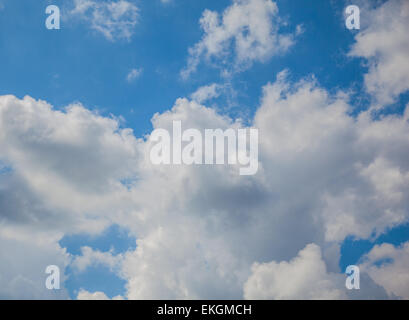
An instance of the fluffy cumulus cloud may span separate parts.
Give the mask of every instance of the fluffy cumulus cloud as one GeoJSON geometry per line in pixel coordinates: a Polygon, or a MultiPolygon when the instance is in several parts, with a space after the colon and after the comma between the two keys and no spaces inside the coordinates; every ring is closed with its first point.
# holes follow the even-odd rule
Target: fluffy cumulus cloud
{"type": "Polygon", "coordinates": [[[139,9],[133,2],[122,0],[110,1],[106,0],[102,1],[86,0],[73,0],[73,7],[70,12],[71,17],[76,17],[90,24],[91,28],[100,33],[109,40],[114,41],[114,40],[123,39],[129,40],[132,36],[139,17],[139,9]]]}
{"type": "Polygon", "coordinates": [[[110,212],[121,202],[123,206],[127,201],[126,187],[120,182],[121,176],[126,177],[133,171],[136,140],[131,131],[118,129],[118,120],[102,117],[85,109],[80,105],[73,105],[62,111],[57,111],[46,103],[27,97],[21,100],[11,96],[1,96],[0,101],[0,160],[3,169],[0,174],[0,233],[3,259],[1,277],[2,296],[15,297],[40,298],[53,296],[45,287],[45,270],[48,265],[58,265],[62,272],[71,259],[57,243],[66,232],[80,232],[95,233],[100,231],[110,224],[109,219],[110,212]],[[118,167],[121,157],[128,159],[118,167]]]}
{"type": "Polygon", "coordinates": [[[365,76],[365,84],[368,92],[373,95],[377,102],[377,107],[390,103],[395,102],[397,97],[402,93],[409,90],[409,38],[406,33],[409,28],[409,2],[405,0],[392,0],[386,2],[380,6],[372,9],[362,10],[363,18],[361,19],[364,24],[362,30],[356,35],[356,41],[349,55],[354,56],[363,57],[367,60],[369,71],[365,76]]]}
{"type": "Polygon", "coordinates": [[[320,220],[323,224],[326,241],[342,241],[349,233],[364,238],[369,237],[373,229],[380,233],[387,227],[400,224],[408,219],[407,209],[406,176],[409,169],[401,148],[408,148],[408,111],[402,116],[389,115],[378,121],[373,121],[369,113],[363,112],[357,118],[349,117],[349,107],[342,94],[331,98],[325,90],[315,86],[313,82],[303,81],[296,85],[297,89],[290,89],[283,79],[286,73],[281,73],[276,83],[265,86],[262,106],[257,112],[255,120],[261,136],[261,156],[265,158],[265,171],[280,193],[287,188],[295,193],[298,200],[304,195],[309,198],[311,209],[321,211],[320,220]],[[383,135],[386,129],[392,136],[383,135]],[[389,193],[390,189],[394,191],[395,196],[389,193]],[[316,184],[317,189],[310,187],[316,184]],[[305,184],[310,186],[306,191],[305,184]],[[324,154],[318,150],[325,150],[324,154]]]}
{"type": "Polygon", "coordinates": [[[225,64],[229,61],[234,60],[234,68],[240,69],[249,65],[255,61],[264,61],[273,55],[284,52],[294,43],[293,34],[287,34],[279,33],[280,26],[283,22],[278,13],[278,8],[275,2],[271,0],[233,0],[233,3],[221,14],[215,11],[205,10],[200,20],[200,26],[204,33],[202,39],[189,50],[188,66],[181,73],[182,77],[187,78],[191,73],[195,71],[202,58],[209,60],[213,58],[225,64]]]}
{"type": "MultiPolygon", "coordinates": [[[[5,227],[26,230],[26,237],[38,237],[40,241],[54,245],[55,260],[64,265],[64,253],[55,242],[66,232],[97,232],[113,222],[126,227],[137,237],[137,248],[120,257],[84,248],[83,254],[72,262],[80,271],[97,262],[109,266],[127,280],[127,298],[135,299],[156,298],[255,298],[255,289],[263,278],[265,290],[258,293],[265,298],[344,298],[338,277],[339,245],[348,234],[360,238],[369,238],[374,230],[379,234],[391,227],[409,221],[408,187],[409,112],[373,119],[368,111],[352,117],[346,94],[330,94],[311,78],[290,84],[285,71],[279,74],[276,81],[265,85],[260,105],[250,126],[259,129],[260,143],[259,172],[253,176],[240,176],[236,167],[226,165],[206,166],[156,166],[150,163],[149,153],[152,143],[147,139],[137,139],[129,129],[121,129],[117,119],[100,116],[77,104],[58,111],[47,103],[27,97],[21,100],[11,96],[0,97],[1,161],[11,169],[2,175],[2,190],[10,201],[0,201],[2,222],[5,227]],[[286,273],[293,281],[276,281],[278,271],[286,273]],[[317,289],[306,290],[314,282],[317,289]],[[131,181],[124,186],[123,179],[131,181]]],[[[171,130],[173,120],[180,120],[184,129],[246,128],[240,119],[232,119],[194,101],[179,98],[172,109],[152,118],[153,127],[171,130]]],[[[11,285],[8,277],[0,280],[4,288],[11,285]]],[[[376,284],[383,284],[374,275],[376,284]]],[[[403,292],[393,291],[399,297],[403,292]]],[[[45,258],[41,263],[49,264],[45,258]]]]}
{"type": "MultiPolygon", "coordinates": [[[[343,297],[339,281],[335,281],[339,256],[339,245],[348,234],[360,238],[369,238],[373,232],[382,233],[388,228],[408,221],[408,210],[406,178],[409,169],[407,165],[408,135],[408,111],[402,116],[391,115],[375,121],[366,111],[356,118],[350,115],[350,107],[344,94],[331,95],[309,78],[293,85],[287,83],[285,71],[279,75],[277,81],[265,86],[262,101],[252,125],[260,130],[260,170],[256,176],[240,177],[235,171],[223,166],[209,167],[153,167],[146,163],[144,173],[134,189],[139,203],[138,222],[131,227],[139,235],[136,250],[126,255],[123,272],[128,279],[128,297],[133,299],[150,298],[198,298],[243,297],[243,286],[251,287],[252,279],[264,271],[263,263],[275,261],[268,266],[274,269],[277,265],[288,267],[289,273],[306,268],[305,273],[320,271],[324,277],[317,285],[325,294],[304,295],[309,282],[287,283],[294,288],[286,288],[284,283],[279,284],[283,292],[288,292],[288,297],[343,297]],[[309,243],[317,244],[300,252],[309,243]],[[255,262],[261,263],[259,267],[254,267],[255,262]],[[381,170],[372,170],[381,165],[381,170]]],[[[153,117],[153,127],[170,129],[173,120],[181,120],[185,128],[241,127],[242,123],[222,116],[210,109],[185,99],[179,99],[171,111],[153,117]]],[[[274,291],[276,284],[272,283],[268,290],[274,291]]]]}
{"type": "MultiPolygon", "coordinates": [[[[32,217],[35,223],[40,217],[44,225],[49,215],[54,216],[57,209],[62,214],[67,211],[80,213],[85,209],[90,212],[87,218],[80,214],[70,218],[73,223],[80,223],[84,229],[93,228],[91,224],[86,225],[86,219],[92,219],[92,212],[98,212],[99,217],[104,205],[100,196],[106,194],[106,203],[124,200],[120,198],[126,188],[120,181],[125,177],[129,178],[134,175],[137,161],[137,140],[130,129],[120,129],[118,119],[103,117],[86,109],[80,105],[70,105],[63,111],[57,111],[45,102],[26,97],[20,100],[12,96],[1,96],[0,122],[2,127],[0,139],[1,151],[0,157],[12,168],[12,174],[6,177],[18,188],[26,188],[25,192],[32,194],[34,199],[41,198],[41,202],[35,207],[40,216],[32,217]],[[40,205],[54,210],[43,210],[40,205]],[[124,160],[121,166],[117,165],[124,160]]],[[[6,216],[12,221],[25,213],[23,209],[14,215],[6,216]]],[[[25,200],[15,193],[16,202],[25,200]]],[[[61,226],[69,224],[62,220],[61,226]]],[[[28,217],[34,214],[27,212],[28,217]]]]}
{"type": "Polygon", "coordinates": [[[390,244],[384,244],[376,246],[365,256],[362,264],[361,269],[366,271],[376,283],[385,288],[388,293],[405,299],[409,299],[409,276],[408,272],[409,268],[409,241],[399,247],[395,247],[390,244]]]}
{"type": "Polygon", "coordinates": [[[244,289],[244,298],[250,299],[342,299],[347,297],[342,289],[343,279],[342,275],[327,272],[325,263],[322,259],[320,248],[314,244],[310,244],[300,251],[298,256],[288,262],[283,262],[277,263],[273,261],[269,263],[259,264],[257,263],[253,265],[251,275],[245,284],[244,289]]]}
{"type": "MultiPolygon", "coordinates": [[[[23,224],[18,226],[5,225],[3,218],[4,208],[0,203],[0,241],[1,245],[0,258],[2,262],[0,266],[0,299],[65,299],[69,298],[67,290],[48,290],[45,285],[46,278],[50,275],[45,273],[48,265],[57,265],[60,269],[60,279],[63,284],[65,278],[63,271],[70,261],[69,255],[57,243],[60,236],[50,233],[38,232],[32,230],[23,224]]],[[[14,202],[9,205],[13,206],[14,202]]]]}
{"type": "MultiPolygon", "coordinates": [[[[80,290],[77,296],[77,300],[110,300],[105,293],[97,291],[92,293],[82,289],[83,290],[80,290]]],[[[123,297],[119,296],[116,296],[111,299],[113,300],[123,300],[123,297]]]]}

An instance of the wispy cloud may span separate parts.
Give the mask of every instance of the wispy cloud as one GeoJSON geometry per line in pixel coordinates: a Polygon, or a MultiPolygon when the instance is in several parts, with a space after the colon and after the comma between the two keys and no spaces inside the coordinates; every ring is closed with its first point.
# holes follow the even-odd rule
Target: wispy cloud
{"type": "Polygon", "coordinates": [[[139,13],[139,8],[131,2],[123,0],[111,1],[76,0],[73,0],[74,7],[70,12],[71,15],[85,21],[90,24],[91,28],[99,32],[110,41],[114,41],[120,39],[130,40],[134,32],[134,29],[138,21],[139,13]]]}
{"type": "Polygon", "coordinates": [[[141,76],[143,72],[143,68],[133,68],[128,74],[126,78],[128,82],[132,82],[133,81],[141,76]]]}
{"type": "Polygon", "coordinates": [[[114,270],[119,266],[123,257],[122,255],[114,255],[112,251],[106,252],[102,252],[85,246],[81,248],[81,256],[76,256],[72,263],[72,265],[77,272],[84,272],[88,267],[96,265],[102,265],[114,270]]]}
{"type": "Polygon", "coordinates": [[[208,100],[216,98],[221,95],[222,86],[218,84],[214,83],[209,85],[203,86],[197,89],[191,96],[192,99],[200,103],[202,103],[208,100]]]}
{"type": "Polygon", "coordinates": [[[234,68],[241,68],[249,66],[253,61],[264,61],[273,55],[281,52],[285,52],[294,42],[294,35],[279,33],[280,26],[282,23],[276,3],[270,0],[234,0],[232,5],[230,6],[221,14],[217,12],[208,10],[204,11],[200,20],[200,25],[204,33],[201,40],[189,49],[189,55],[187,67],[181,71],[181,77],[186,78],[195,71],[200,62],[203,57],[206,59],[215,58],[224,63],[233,61],[234,68]]]}

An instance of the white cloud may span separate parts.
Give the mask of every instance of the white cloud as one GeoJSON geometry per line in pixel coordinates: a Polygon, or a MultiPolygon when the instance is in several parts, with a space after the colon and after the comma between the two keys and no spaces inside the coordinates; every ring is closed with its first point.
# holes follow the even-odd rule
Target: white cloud
{"type": "Polygon", "coordinates": [[[222,86],[215,83],[209,85],[203,86],[197,89],[191,96],[191,98],[199,103],[202,103],[208,100],[216,98],[221,95],[222,86]]]}
{"type": "MultiPolygon", "coordinates": [[[[251,265],[256,261],[276,261],[289,260],[310,242],[316,243],[323,249],[323,256],[328,272],[338,272],[339,247],[330,244],[342,242],[347,235],[369,238],[374,230],[379,234],[388,228],[408,221],[408,198],[406,184],[398,177],[397,183],[388,182],[387,186],[403,196],[389,198],[384,196],[385,190],[371,174],[382,157],[388,165],[376,173],[394,177],[397,171],[404,178],[409,169],[406,159],[409,142],[408,112],[404,117],[390,116],[374,121],[367,112],[356,119],[349,115],[350,108],[345,95],[332,96],[313,81],[305,80],[293,85],[288,84],[282,72],[278,81],[265,87],[261,105],[252,124],[260,130],[261,169],[258,175],[248,178],[239,177],[224,167],[150,167],[145,163],[144,182],[135,187],[141,204],[140,217],[146,228],[139,226],[134,230],[139,236],[137,250],[128,254],[124,262],[124,272],[129,280],[129,297],[133,299],[154,298],[190,298],[241,297],[239,291],[249,277],[251,265]]],[[[186,127],[205,128],[234,126],[235,121],[181,98],[171,111],[153,117],[154,128],[170,129],[173,120],[182,120],[186,127]]]]}
{"type": "MultiPolygon", "coordinates": [[[[328,297],[335,298],[345,297],[338,284],[339,245],[348,234],[360,238],[370,238],[373,232],[380,234],[389,228],[409,221],[409,108],[401,115],[387,115],[374,120],[368,111],[353,118],[346,94],[331,95],[311,78],[289,84],[286,70],[277,76],[277,80],[264,86],[260,105],[253,119],[245,119],[260,131],[260,168],[257,176],[240,177],[235,169],[227,166],[153,166],[149,160],[149,141],[136,138],[131,129],[121,129],[118,119],[101,116],[76,103],[59,112],[45,102],[26,97],[0,96],[0,162],[12,170],[0,174],[0,233],[2,253],[0,271],[0,296],[5,297],[47,297],[50,293],[44,291],[44,269],[49,264],[67,265],[69,258],[57,241],[66,233],[84,232],[97,233],[113,222],[126,227],[138,238],[137,248],[120,257],[86,248],[72,263],[80,271],[95,263],[102,263],[113,268],[127,280],[127,299],[160,298],[234,298],[255,297],[255,289],[262,284],[262,298],[323,298],[318,289],[328,297]],[[285,272],[291,280],[288,284],[277,282],[277,270],[285,272]],[[125,187],[123,179],[133,181],[125,187]],[[319,270],[321,278],[312,271],[319,270]]],[[[207,10],[201,20],[205,36],[191,51],[189,73],[203,57],[222,59],[232,44],[236,66],[266,59],[290,46],[292,37],[278,35],[279,24],[276,4],[267,0],[236,1],[221,15],[207,10]]],[[[406,57],[398,43],[406,22],[401,19],[406,10],[400,10],[395,22],[388,18],[383,39],[395,49],[391,51],[379,41],[369,41],[383,30],[371,25],[362,31],[352,52],[373,61],[366,79],[368,91],[375,94],[375,87],[380,87],[378,101],[388,101],[407,88],[403,65],[397,72],[400,82],[389,85],[389,66],[406,57]]],[[[244,128],[242,121],[230,118],[198,103],[217,95],[217,84],[200,89],[192,95],[193,101],[178,99],[172,109],[152,118],[153,128],[171,129],[172,120],[181,120],[184,128],[244,128]]],[[[363,267],[373,280],[392,294],[406,297],[407,246],[398,249],[385,246],[373,250],[363,267]],[[374,264],[379,257],[392,258],[394,262],[380,267],[374,264]],[[390,277],[391,272],[397,272],[399,283],[390,277]]],[[[108,6],[107,2],[76,1],[76,13],[94,23],[94,27],[110,39],[131,37],[131,24],[118,23],[124,15],[123,7],[108,6]],[[108,14],[109,20],[99,20],[108,14]]],[[[403,2],[392,1],[382,10],[387,18],[399,8],[407,8],[403,2]]],[[[82,291],[77,298],[105,298],[107,294],[82,291]]],[[[367,285],[364,298],[375,296],[376,287],[367,285]]],[[[373,23],[382,18],[381,11],[374,11],[373,23]]],[[[407,41],[401,38],[401,45],[406,48],[407,41]]]]}
{"type": "Polygon", "coordinates": [[[375,246],[363,259],[363,262],[361,268],[367,272],[375,282],[385,288],[389,294],[393,294],[404,299],[409,299],[409,242],[405,242],[401,247],[395,247],[390,244],[384,244],[375,246]]]}
{"type": "Polygon", "coordinates": [[[64,234],[80,232],[95,233],[99,232],[109,225],[110,215],[119,204],[124,209],[130,201],[127,188],[120,183],[121,177],[129,177],[136,161],[136,148],[137,142],[130,130],[120,130],[117,120],[103,117],[87,110],[80,105],[72,105],[63,112],[54,110],[49,104],[26,97],[22,101],[12,96],[0,96],[0,162],[10,168],[0,174],[0,226],[1,252],[5,254],[0,272],[0,295],[4,298],[68,298],[66,290],[60,290],[58,294],[45,288],[45,268],[49,265],[59,265],[61,272],[61,281],[64,282],[64,270],[69,262],[69,257],[57,243],[64,234]],[[118,157],[123,157],[123,162],[118,157]]]}
{"type": "Polygon", "coordinates": [[[110,1],[108,0],[99,1],[89,0],[73,0],[74,7],[70,12],[71,15],[79,18],[90,24],[91,28],[105,36],[109,40],[114,41],[120,39],[130,40],[134,32],[134,29],[138,21],[139,13],[139,8],[131,2],[123,0],[110,1]]]}
{"type": "Polygon", "coordinates": [[[60,279],[62,284],[65,280],[64,269],[69,263],[69,255],[57,243],[59,238],[57,233],[52,231],[47,233],[43,232],[35,232],[28,226],[19,226],[5,225],[2,216],[4,213],[3,208],[0,203],[0,237],[0,243],[1,247],[0,254],[0,299],[65,299],[69,298],[67,290],[62,286],[61,290],[48,290],[45,285],[46,278],[50,275],[45,273],[47,265],[57,265],[60,269],[60,279]]]}
{"type": "MultiPolygon", "coordinates": [[[[112,300],[103,292],[99,292],[99,291],[91,293],[83,289],[81,289],[78,294],[77,296],[77,300],[112,300]]],[[[121,296],[117,296],[113,298],[111,299],[113,300],[123,300],[123,297],[121,296]]]]}
{"type": "Polygon", "coordinates": [[[130,82],[131,82],[138,78],[142,75],[143,71],[143,69],[141,68],[133,68],[135,69],[131,69],[127,76],[127,81],[130,82]]]}
{"type": "Polygon", "coordinates": [[[261,108],[256,112],[255,125],[259,128],[261,147],[260,154],[264,159],[265,174],[273,181],[277,181],[275,186],[280,194],[287,188],[297,194],[298,202],[304,196],[318,199],[316,210],[320,212],[327,241],[341,241],[350,234],[365,238],[369,237],[374,229],[379,234],[389,226],[394,226],[408,220],[408,194],[405,187],[406,176],[409,169],[407,162],[403,160],[407,155],[406,149],[409,145],[408,130],[409,111],[405,111],[403,118],[395,115],[386,116],[377,122],[372,119],[369,112],[364,112],[356,119],[348,115],[349,107],[343,95],[333,97],[310,81],[304,81],[290,88],[285,80],[285,72],[278,76],[278,81],[265,87],[261,108]],[[393,172],[389,185],[400,197],[385,197],[385,187],[378,184],[382,178],[368,175],[389,175],[393,172]],[[318,194],[311,195],[311,183],[316,184],[318,194]],[[379,171],[371,169],[381,163],[385,165],[379,171]],[[398,180],[392,181],[397,174],[398,180]],[[306,191],[305,184],[310,186],[306,191]]]}
{"type": "Polygon", "coordinates": [[[188,66],[181,73],[182,77],[187,78],[197,67],[203,57],[207,59],[215,58],[220,61],[225,62],[234,60],[235,65],[234,68],[243,68],[255,61],[264,62],[272,56],[286,51],[292,45],[294,41],[292,34],[283,34],[279,33],[281,21],[276,3],[269,0],[233,0],[233,4],[226,9],[222,15],[215,11],[205,10],[200,20],[200,25],[204,32],[202,39],[189,50],[188,66]],[[229,54],[232,49],[233,57],[229,54]]]}
{"type": "Polygon", "coordinates": [[[267,263],[260,264],[256,263],[252,266],[252,273],[244,287],[244,297],[247,299],[272,299],[276,300],[281,299],[343,299],[347,298],[342,288],[344,284],[344,278],[341,274],[329,273],[328,274],[325,263],[322,259],[320,248],[314,244],[309,244],[304,249],[299,252],[298,256],[288,262],[285,261],[278,263],[274,261],[267,263]]]}
{"type": "Polygon", "coordinates": [[[88,267],[93,266],[102,265],[107,267],[113,272],[117,272],[119,268],[123,258],[122,254],[114,255],[112,251],[106,252],[102,252],[98,250],[94,250],[89,247],[81,247],[81,255],[75,256],[73,261],[71,265],[76,271],[81,272],[85,271],[88,267]]]}
{"type": "Polygon", "coordinates": [[[365,85],[368,92],[375,98],[378,108],[391,103],[395,102],[398,96],[409,89],[409,38],[407,34],[409,27],[409,2],[405,0],[391,0],[374,9],[361,10],[363,16],[361,20],[365,24],[362,29],[355,37],[356,42],[353,46],[349,54],[352,56],[363,57],[368,60],[369,67],[369,71],[365,76],[365,85]]]}
{"type": "MultiPolygon", "coordinates": [[[[150,142],[136,139],[130,129],[120,129],[117,119],[103,117],[76,103],[59,112],[46,103],[27,97],[21,100],[11,96],[0,96],[0,160],[12,168],[11,172],[0,177],[0,220],[15,236],[34,235],[55,244],[64,232],[97,232],[112,222],[127,227],[137,238],[137,249],[125,254],[119,263],[111,253],[101,253],[90,249],[73,262],[82,270],[93,263],[104,263],[115,268],[128,281],[126,297],[131,299],[162,298],[242,298],[244,285],[252,274],[252,267],[255,262],[289,261],[311,242],[321,247],[322,255],[318,260],[317,250],[308,247],[307,254],[301,261],[323,270],[325,263],[324,283],[338,271],[339,245],[347,235],[369,238],[374,230],[379,233],[408,220],[409,197],[407,185],[409,148],[409,111],[402,116],[388,115],[374,121],[366,111],[356,118],[349,115],[350,107],[344,94],[331,95],[309,78],[291,85],[284,72],[279,74],[278,80],[264,87],[260,106],[250,124],[260,131],[260,168],[257,175],[248,177],[239,176],[236,169],[226,166],[153,166],[149,160],[150,142]],[[124,179],[132,179],[132,184],[125,186],[120,182],[124,179]]],[[[241,128],[242,123],[187,99],[178,99],[171,110],[154,116],[152,120],[153,128],[171,129],[173,120],[181,120],[184,128],[241,128]]],[[[12,279],[23,271],[5,266],[12,279]]],[[[336,289],[328,285],[328,295],[335,297],[336,289]]],[[[266,283],[266,288],[275,288],[275,283],[266,283]]],[[[10,285],[3,279],[0,283],[6,288],[10,285]]],[[[57,244],[54,252],[60,252],[57,244]]]]}
{"type": "MultiPolygon", "coordinates": [[[[73,212],[79,215],[67,215],[72,220],[77,220],[78,227],[91,230],[93,228],[100,229],[101,225],[80,220],[84,219],[93,220],[93,212],[100,217],[102,212],[110,212],[110,203],[117,202],[127,203],[126,187],[120,182],[123,178],[134,177],[138,161],[137,140],[130,129],[120,129],[118,120],[101,116],[86,109],[79,104],[70,105],[63,111],[57,111],[45,102],[26,97],[20,100],[12,96],[1,96],[0,101],[0,121],[2,128],[0,139],[0,158],[11,164],[14,170],[10,179],[17,179],[30,192],[41,199],[44,206],[52,209],[50,215],[56,215],[55,212],[73,212]],[[85,211],[89,213],[85,216],[80,213],[85,211]]],[[[69,224],[62,219],[60,224],[62,228],[69,224]]],[[[39,210],[45,219],[47,211],[39,210]]]]}

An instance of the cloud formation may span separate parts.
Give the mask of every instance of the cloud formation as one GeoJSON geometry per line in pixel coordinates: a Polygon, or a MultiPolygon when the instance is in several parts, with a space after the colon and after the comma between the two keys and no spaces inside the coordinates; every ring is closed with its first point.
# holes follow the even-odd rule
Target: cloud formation
{"type": "Polygon", "coordinates": [[[141,68],[133,68],[128,74],[126,78],[128,82],[131,82],[138,78],[142,75],[143,71],[143,69],[141,68]]]}
{"type": "Polygon", "coordinates": [[[325,262],[322,260],[320,248],[313,244],[309,244],[304,249],[299,252],[298,256],[287,262],[283,262],[277,263],[273,261],[269,263],[259,264],[255,263],[252,267],[252,273],[244,287],[244,298],[249,299],[261,300],[272,299],[274,300],[283,299],[345,299],[346,296],[342,289],[343,281],[343,277],[339,274],[332,273],[332,274],[327,273],[325,262]]]}
{"type": "MultiPolygon", "coordinates": [[[[152,119],[152,127],[171,130],[173,120],[181,121],[184,128],[208,129],[257,128],[260,134],[260,169],[255,176],[239,176],[236,169],[227,165],[207,166],[153,166],[149,158],[149,135],[138,140],[131,129],[123,129],[116,118],[103,116],[76,103],[59,111],[46,102],[28,97],[0,96],[0,239],[1,245],[0,290],[0,297],[47,298],[52,294],[44,289],[44,270],[47,265],[58,264],[62,270],[69,264],[80,272],[94,264],[104,264],[127,280],[126,298],[135,299],[302,298],[349,298],[339,268],[340,246],[347,235],[367,240],[409,220],[409,107],[401,114],[390,114],[374,118],[370,110],[353,115],[348,95],[342,92],[332,93],[321,87],[313,77],[289,82],[289,71],[283,70],[274,81],[264,86],[257,111],[252,119],[234,119],[202,104],[218,90],[212,85],[196,92],[191,99],[179,98],[170,110],[155,114],[152,119]],[[81,255],[72,259],[58,243],[64,234],[81,232],[97,234],[113,223],[126,228],[137,238],[137,248],[118,256],[84,247],[81,255]]],[[[290,45],[291,36],[278,36],[273,19],[277,14],[277,6],[269,0],[235,1],[220,17],[216,12],[205,11],[201,23],[206,34],[191,52],[192,71],[202,56],[221,58],[232,44],[236,63],[245,64],[265,59],[290,45]]],[[[389,296],[407,298],[407,243],[399,249],[386,244],[373,249],[362,263],[364,286],[361,298],[383,297],[385,289],[389,296]]],[[[370,27],[357,39],[356,54],[374,60],[374,52],[381,52],[366,78],[396,58],[394,54],[362,45],[373,32],[370,27]]],[[[76,1],[78,13],[102,16],[107,12],[121,18],[123,11],[118,6],[100,8],[95,1],[76,1]]],[[[383,84],[379,101],[387,102],[405,89],[404,84],[395,91],[383,84]]],[[[106,299],[106,293],[81,290],[77,299],[106,299]]],[[[121,23],[100,27],[108,38],[118,36],[121,23]]],[[[387,69],[375,78],[382,84],[389,73],[387,69]]],[[[387,13],[402,2],[392,1],[387,13]]],[[[397,19],[398,30],[404,22],[397,19]]]]}
{"type": "Polygon", "coordinates": [[[189,77],[196,69],[202,58],[209,60],[213,58],[218,60],[224,65],[229,61],[234,61],[234,68],[239,69],[247,67],[256,61],[261,62],[265,61],[275,54],[283,53],[294,43],[293,34],[287,34],[279,33],[280,26],[282,22],[278,12],[278,8],[275,2],[271,0],[233,0],[231,6],[225,9],[222,14],[209,10],[204,11],[200,20],[200,26],[204,33],[201,40],[189,49],[189,55],[187,67],[181,73],[183,78],[189,77]]]}
{"type": "Polygon", "coordinates": [[[191,99],[198,102],[199,103],[203,103],[211,99],[217,98],[221,94],[222,86],[218,84],[214,83],[209,85],[203,86],[199,88],[193,93],[191,95],[191,99]]]}
{"type": "MultiPolygon", "coordinates": [[[[77,296],[77,300],[110,300],[108,296],[104,293],[99,291],[91,293],[83,289],[81,289],[78,294],[77,296]]],[[[117,297],[113,297],[112,300],[123,300],[123,297],[121,296],[115,296],[117,297]]]]}
{"type": "Polygon", "coordinates": [[[409,2],[402,0],[390,0],[375,8],[368,8],[361,12],[365,15],[362,19],[365,24],[362,29],[355,37],[356,42],[348,55],[358,57],[364,57],[368,64],[369,71],[365,76],[365,85],[367,90],[375,99],[377,108],[395,102],[400,94],[409,90],[409,38],[406,33],[409,28],[409,2]]]}
{"type": "MultiPolygon", "coordinates": [[[[310,78],[291,84],[285,71],[278,75],[277,80],[264,86],[260,105],[250,125],[260,130],[260,168],[256,176],[239,176],[236,169],[226,165],[212,166],[153,166],[149,159],[150,143],[148,137],[137,140],[130,129],[119,129],[118,120],[93,113],[76,103],[59,112],[44,102],[27,97],[22,100],[9,96],[0,97],[1,159],[14,169],[8,176],[20,183],[2,185],[5,192],[15,194],[20,188],[48,210],[32,210],[19,217],[11,213],[21,198],[3,204],[1,219],[8,225],[30,228],[32,234],[47,234],[43,225],[44,221],[51,225],[55,234],[78,231],[97,232],[112,222],[127,228],[137,237],[137,248],[125,254],[118,271],[127,281],[127,298],[135,299],[160,298],[232,298],[253,297],[251,288],[261,274],[273,279],[278,266],[285,266],[289,273],[304,267],[319,270],[323,276],[323,288],[329,297],[343,297],[332,273],[338,273],[339,245],[348,234],[360,238],[369,238],[374,230],[377,234],[409,220],[408,188],[409,112],[372,119],[370,112],[363,112],[357,117],[350,116],[347,96],[341,93],[332,95],[310,78]],[[125,178],[133,182],[125,186],[122,182],[125,178]]],[[[245,127],[239,119],[235,120],[188,99],[178,99],[172,109],[152,118],[153,128],[171,129],[173,120],[181,120],[184,128],[234,128],[245,127]]],[[[94,261],[111,261],[111,254],[88,251],[74,262],[84,268],[94,261]]],[[[307,284],[300,282],[279,285],[286,296],[303,297],[307,284]],[[299,283],[299,290],[290,289],[299,283]]],[[[275,283],[266,283],[266,297],[278,297],[275,283]]]]}
{"type": "Polygon", "coordinates": [[[88,0],[73,0],[73,7],[70,13],[71,16],[76,17],[90,24],[91,28],[100,33],[106,38],[111,41],[113,41],[121,39],[130,40],[134,32],[134,29],[138,21],[139,13],[139,8],[131,2],[123,0],[115,0],[111,1],[107,0],[100,1],[88,0]]]}
{"type": "Polygon", "coordinates": [[[101,265],[108,267],[112,272],[116,272],[121,263],[122,258],[121,254],[117,255],[113,254],[112,250],[108,252],[102,252],[98,250],[94,250],[91,248],[86,246],[81,248],[81,255],[75,256],[73,261],[70,265],[78,272],[83,272],[88,268],[92,266],[101,265]]]}
{"type": "Polygon", "coordinates": [[[405,299],[409,299],[409,276],[408,272],[409,262],[409,242],[406,242],[399,247],[395,247],[390,244],[384,244],[375,246],[363,259],[363,263],[361,265],[361,269],[366,271],[377,284],[385,288],[388,293],[405,299]]]}

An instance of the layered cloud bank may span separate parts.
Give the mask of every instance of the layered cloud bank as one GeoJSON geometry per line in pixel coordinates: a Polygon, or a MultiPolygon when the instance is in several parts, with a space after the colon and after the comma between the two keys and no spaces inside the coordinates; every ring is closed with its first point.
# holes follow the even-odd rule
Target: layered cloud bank
{"type": "MultiPolygon", "coordinates": [[[[372,109],[355,114],[346,92],[330,93],[311,77],[294,82],[288,80],[289,70],[284,70],[263,87],[260,103],[253,119],[233,119],[201,104],[218,94],[216,86],[209,86],[192,94],[192,100],[180,97],[169,111],[152,116],[153,129],[162,128],[171,131],[173,120],[181,121],[184,128],[208,129],[255,128],[259,129],[259,170],[255,176],[240,176],[235,168],[227,165],[201,166],[156,166],[151,164],[149,136],[137,138],[131,129],[122,128],[118,119],[99,115],[76,103],[59,111],[44,101],[28,97],[0,96],[0,258],[0,298],[68,298],[65,289],[56,296],[44,288],[44,270],[47,265],[71,266],[78,273],[95,264],[105,265],[127,281],[125,299],[242,299],[288,299],[409,298],[408,260],[408,242],[397,248],[385,244],[373,248],[361,262],[361,292],[352,294],[345,289],[345,277],[339,269],[340,245],[347,236],[366,239],[409,221],[409,110],[408,105],[402,114],[374,115],[372,109]],[[113,224],[126,228],[137,238],[136,249],[118,255],[113,252],[100,252],[84,246],[80,256],[71,256],[57,243],[64,235],[81,232],[96,234],[113,224]]],[[[201,21],[206,35],[191,53],[190,73],[203,56],[218,56],[235,39],[234,53],[238,64],[261,60],[277,52],[270,45],[289,47],[291,37],[280,39],[269,19],[276,14],[276,5],[269,0],[235,1],[223,14],[222,20],[215,12],[206,11],[201,21]],[[252,27],[246,37],[239,32],[248,24],[252,27]],[[255,55],[245,55],[249,47],[255,55]]],[[[397,32],[393,47],[383,46],[378,40],[377,19],[399,11],[399,19],[387,19],[386,36],[405,27],[406,1],[390,1],[373,12],[374,22],[358,34],[351,54],[365,58],[371,63],[364,82],[376,108],[384,107],[408,89],[403,65],[396,85],[390,85],[388,78],[396,79],[392,71],[401,60],[409,61],[409,53],[402,32],[397,32]]],[[[80,290],[78,299],[108,299],[105,293],[80,290]]]]}

